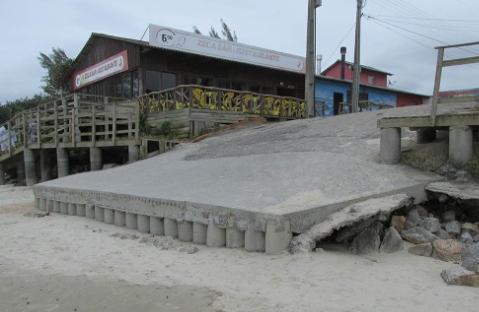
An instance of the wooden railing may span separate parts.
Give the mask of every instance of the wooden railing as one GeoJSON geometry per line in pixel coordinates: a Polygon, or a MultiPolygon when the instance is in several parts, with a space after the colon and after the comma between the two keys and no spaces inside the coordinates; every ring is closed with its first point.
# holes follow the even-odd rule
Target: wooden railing
{"type": "Polygon", "coordinates": [[[139,102],[141,111],[146,114],[151,113],[163,112],[188,108],[195,109],[203,109],[215,111],[238,112],[253,114],[265,117],[274,117],[290,119],[304,118],[304,100],[292,97],[286,97],[262,94],[251,92],[200,86],[198,85],[182,85],[177,87],[161,91],[150,93],[139,97],[139,102]]]}
{"type": "Polygon", "coordinates": [[[83,94],[74,94],[53,101],[41,104],[31,109],[25,110],[17,114],[6,122],[0,125],[0,132],[1,156],[7,154],[12,155],[24,148],[31,148],[36,149],[41,148],[68,147],[112,146],[129,141],[139,142],[139,110],[136,101],[128,102],[118,98],[102,97],[83,94]]]}

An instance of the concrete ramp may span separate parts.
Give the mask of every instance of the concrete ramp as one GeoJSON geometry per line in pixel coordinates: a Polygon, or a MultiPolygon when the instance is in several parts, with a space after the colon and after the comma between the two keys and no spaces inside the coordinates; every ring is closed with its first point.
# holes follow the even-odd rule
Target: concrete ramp
{"type": "Polygon", "coordinates": [[[390,166],[378,162],[379,134],[376,124],[385,111],[344,115],[326,119],[317,118],[274,123],[226,132],[198,143],[183,145],[170,152],[128,165],[107,170],[78,174],[36,185],[34,191],[40,206],[61,212],[62,205],[76,205],[84,215],[92,208],[97,215],[97,219],[128,225],[152,232],[157,231],[186,240],[197,240],[215,246],[245,246],[246,250],[274,252],[287,246],[292,233],[303,233],[315,224],[322,222],[331,214],[347,206],[366,199],[401,193],[420,198],[425,196],[424,186],[440,177],[401,165],[390,166]],[[275,239],[288,241],[279,243],[273,248],[275,239]]]}

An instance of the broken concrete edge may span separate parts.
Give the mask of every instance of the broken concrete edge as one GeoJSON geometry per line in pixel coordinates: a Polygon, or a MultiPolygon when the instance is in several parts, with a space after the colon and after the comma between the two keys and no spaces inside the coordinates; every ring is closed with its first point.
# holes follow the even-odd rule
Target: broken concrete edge
{"type": "Polygon", "coordinates": [[[411,206],[415,200],[411,196],[402,193],[376,198],[371,198],[348,206],[332,214],[325,220],[315,225],[305,232],[293,238],[289,247],[290,252],[295,253],[312,251],[315,247],[316,243],[329,236],[335,231],[361,221],[380,215],[389,215],[400,208],[411,206]]]}
{"type": "Polygon", "coordinates": [[[426,185],[426,191],[433,193],[438,193],[448,195],[448,196],[464,200],[479,200],[479,184],[473,183],[463,183],[441,182],[433,182],[426,185]]]}
{"type": "MultiPolygon", "coordinates": [[[[300,212],[295,212],[282,215],[291,222],[291,229],[293,233],[303,233],[307,231],[316,224],[317,224],[325,220],[332,214],[352,205],[371,199],[380,198],[397,194],[405,194],[414,199],[414,204],[419,204],[428,200],[425,188],[431,181],[425,181],[412,186],[410,186],[387,192],[369,194],[369,195],[360,197],[350,200],[307,209],[300,212]]],[[[437,180],[442,182],[442,178],[437,180]]]]}
{"type": "MultiPolygon", "coordinates": [[[[286,250],[290,242],[292,235],[290,223],[288,219],[282,216],[242,210],[233,208],[214,206],[183,201],[168,200],[123,194],[118,194],[107,192],[73,189],[35,185],[33,189],[36,204],[42,210],[49,210],[48,207],[76,205],[85,205],[87,212],[91,206],[96,212],[96,219],[101,222],[106,222],[104,218],[104,211],[110,211],[126,213],[126,224],[128,228],[128,215],[142,216],[153,218],[161,218],[165,220],[173,220],[177,223],[189,222],[222,229],[221,236],[229,228],[234,228],[242,232],[251,231],[263,232],[265,247],[261,250],[269,254],[275,254],[286,250]]],[[[143,222],[145,226],[138,230],[146,231],[146,218],[143,222]]],[[[114,223],[111,217],[108,223],[114,223]]],[[[165,236],[167,231],[165,226],[165,236]]]]}

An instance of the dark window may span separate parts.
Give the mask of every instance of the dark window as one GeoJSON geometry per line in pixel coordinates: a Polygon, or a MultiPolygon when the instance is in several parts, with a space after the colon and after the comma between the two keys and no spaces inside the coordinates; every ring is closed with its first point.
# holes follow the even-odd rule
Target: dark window
{"type": "Polygon", "coordinates": [[[176,87],[176,74],[162,72],[154,71],[150,71],[146,70],[145,73],[145,87],[144,85],[145,90],[154,91],[158,91],[166,89],[176,87]]]}
{"type": "Polygon", "coordinates": [[[162,73],[161,76],[161,81],[160,90],[162,90],[176,87],[176,74],[168,73],[162,73]]]}

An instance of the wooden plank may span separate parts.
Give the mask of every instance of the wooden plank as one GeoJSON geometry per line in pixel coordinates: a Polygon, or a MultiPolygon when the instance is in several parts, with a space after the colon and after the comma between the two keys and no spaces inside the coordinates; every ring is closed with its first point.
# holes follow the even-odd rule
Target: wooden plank
{"type": "Polygon", "coordinates": [[[398,117],[384,118],[378,120],[378,128],[390,128],[433,127],[439,127],[462,126],[466,125],[469,126],[475,126],[479,125],[479,114],[457,114],[455,115],[440,115],[436,117],[436,121],[434,125],[431,124],[429,116],[402,117],[398,117]]]}
{"type": "Polygon", "coordinates": [[[27,132],[26,115],[24,111],[22,114],[22,132],[23,146],[26,147],[28,146],[28,136],[27,132]]]}
{"type": "Polygon", "coordinates": [[[40,106],[37,106],[36,114],[37,132],[37,143],[40,147],[41,145],[41,128],[40,111],[40,106]]]}
{"type": "Polygon", "coordinates": [[[11,158],[13,151],[12,152],[11,136],[11,121],[8,121],[7,125],[8,127],[8,139],[9,151],[9,155],[11,158]]]}
{"type": "Polygon", "coordinates": [[[435,48],[437,49],[446,48],[450,48],[463,47],[475,45],[479,45],[479,42],[470,42],[466,43],[458,44],[449,45],[439,46],[435,48]]]}
{"type": "Polygon", "coordinates": [[[477,56],[473,57],[461,58],[457,59],[445,60],[443,62],[443,67],[453,66],[470,64],[479,63],[479,56],[477,56]]]}
{"type": "Polygon", "coordinates": [[[96,117],[97,119],[96,110],[96,105],[92,105],[91,130],[92,135],[91,140],[93,148],[94,147],[96,146],[96,117]]]}
{"type": "Polygon", "coordinates": [[[54,121],[54,137],[55,147],[57,147],[59,142],[58,137],[58,106],[57,101],[54,101],[54,121]]]}
{"type": "Polygon", "coordinates": [[[112,110],[112,141],[113,145],[116,145],[116,103],[113,103],[112,110]]]}
{"type": "Polygon", "coordinates": [[[441,80],[442,72],[442,68],[444,57],[444,48],[439,48],[438,52],[436,68],[436,72],[435,79],[433,97],[432,101],[431,112],[430,121],[432,125],[434,125],[436,121],[437,107],[439,96],[441,80]]]}

